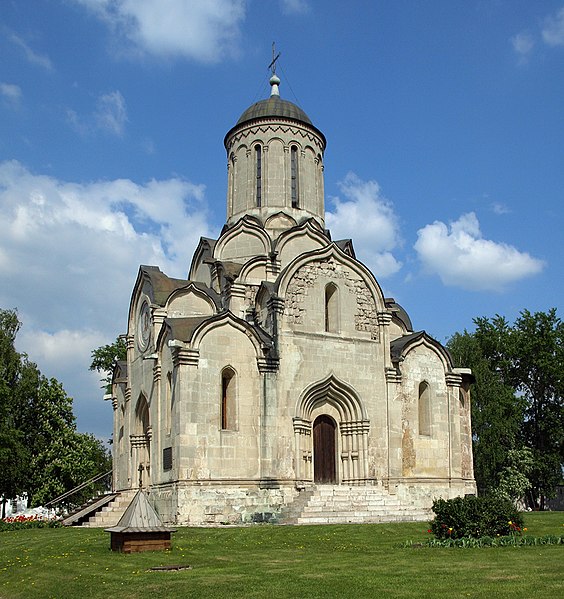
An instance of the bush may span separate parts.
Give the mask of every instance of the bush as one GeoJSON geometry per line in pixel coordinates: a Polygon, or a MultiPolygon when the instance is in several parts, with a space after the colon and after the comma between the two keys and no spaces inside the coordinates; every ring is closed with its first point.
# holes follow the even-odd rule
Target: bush
{"type": "Polygon", "coordinates": [[[475,538],[441,539],[429,539],[422,543],[415,543],[412,541],[407,541],[403,546],[407,548],[416,547],[445,547],[468,548],[519,546],[560,545],[564,545],[564,535],[546,535],[541,537],[527,536],[518,536],[512,535],[496,537],[485,536],[480,538],[475,538]]]}
{"type": "Polygon", "coordinates": [[[437,539],[481,538],[486,536],[493,537],[520,534],[523,528],[523,519],[511,501],[505,498],[490,496],[479,497],[473,496],[466,496],[448,500],[438,499],[434,501],[432,507],[435,517],[431,524],[431,531],[437,539]]]}

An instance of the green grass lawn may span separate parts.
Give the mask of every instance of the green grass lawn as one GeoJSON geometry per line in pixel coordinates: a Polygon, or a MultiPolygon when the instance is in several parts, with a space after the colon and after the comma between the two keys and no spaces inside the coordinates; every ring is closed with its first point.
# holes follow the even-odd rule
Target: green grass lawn
{"type": "MultiPolygon", "coordinates": [[[[262,525],[239,528],[181,528],[173,536],[172,551],[126,555],[109,551],[109,534],[100,529],[36,529],[0,533],[0,599],[80,599],[113,598],[134,599],[207,597],[283,598],[374,597],[506,597],[527,599],[548,597],[554,599],[564,596],[564,545],[461,549],[445,548],[404,548],[401,544],[408,540],[421,541],[428,537],[426,523],[314,526],[282,526],[262,525]],[[190,565],[191,569],[179,571],[148,571],[152,567],[162,565],[190,565]]],[[[564,512],[527,514],[525,518],[529,535],[562,534],[564,522],[564,512]]]]}

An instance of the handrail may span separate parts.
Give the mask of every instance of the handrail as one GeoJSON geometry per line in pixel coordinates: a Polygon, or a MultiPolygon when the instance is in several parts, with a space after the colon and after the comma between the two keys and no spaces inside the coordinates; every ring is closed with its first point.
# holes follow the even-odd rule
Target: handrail
{"type": "Polygon", "coordinates": [[[84,488],[112,474],[113,470],[109,470],[109,471],[95,476],[88,480],[82,483],[76,487],[66,492],[45,504],[45,507],[51,507],[70,496],[78,492],[84,488]]]}

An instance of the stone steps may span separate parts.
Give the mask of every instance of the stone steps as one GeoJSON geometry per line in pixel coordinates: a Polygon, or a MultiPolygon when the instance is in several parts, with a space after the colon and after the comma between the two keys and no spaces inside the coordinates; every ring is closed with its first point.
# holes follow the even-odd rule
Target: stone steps
{"type": "Polygon", "coordinates": [[[285,519],[286,523],[303,524],[326,524],[349,523],[387,522],[412,521],[425,521],[431,518],[431,511],[409,503],[402,502],[396,495],[390,495],[383,487],[351,487],[335,485],[319,485],[309,490],[309,495],[299,503],[299,510],[295,510],[291,517],[285,519]]]}
{"type": "Polygon", "coordinates": [[[103,528],[115,526],[123,515],[136,493],[136,490],[123,491],[119,496],[92,516],[85,522],[81,525],[82,527],[103,528]]]}

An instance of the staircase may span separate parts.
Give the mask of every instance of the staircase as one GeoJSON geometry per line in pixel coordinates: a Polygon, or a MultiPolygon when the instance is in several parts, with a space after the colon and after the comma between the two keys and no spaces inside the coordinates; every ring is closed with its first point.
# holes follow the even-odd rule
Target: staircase
{"type": "Polygon", "coordinates": [[[108,504],[89,517],[90,518],[81,525],[84,527],[103,528],[116,526],[122,516],[131,502],[137,491],[138,490],[128,490],[120,493],[108,504]]]}
{"type": "Polygon", "coordinates": [[[431,519],[432,515],[430,509],[426,509],[400,501],[399,497],[389,494],[383,487],[373,486],[318,485],[303,491],[283,515],[283,522],[289,524],[331,524],[387,522],[424,521],[431,519]]]}
{"type": "Polygon", "coordinates": [[[136,492],[135,490],[131,490],[109,494],[87,503],[74,513],[68,516],[63,520],[63,524],[67,526],[98,527],[108,527],[115,526],[131,502],[136,492]]]}

